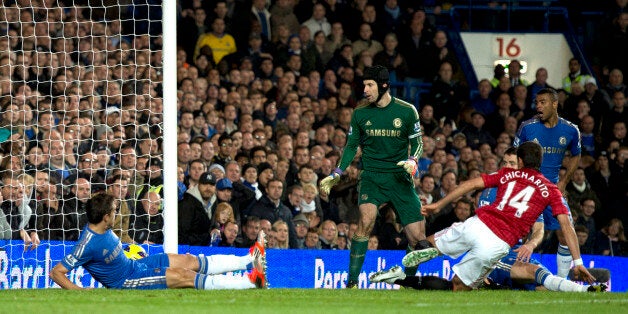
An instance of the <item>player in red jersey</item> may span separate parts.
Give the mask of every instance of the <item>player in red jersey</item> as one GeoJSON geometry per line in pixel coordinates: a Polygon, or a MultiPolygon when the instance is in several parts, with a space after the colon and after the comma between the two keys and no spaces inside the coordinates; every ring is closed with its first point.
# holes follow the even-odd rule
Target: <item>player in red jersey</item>
{"type": "Polygon", "coordinates": [[[474,190],[490,187],[498,187],[497,196],[493,203],[479,208],[474,217],[467,219],[464,223],[444,230],[436,234],[433,241],[435,248],[414,251],[406,255],[402,262],[407,267],[417,265],[442,254],[456,258],[467,252],[461,261],[453,267],[455,275],[452,281],[454,290],[468,290],[478,287],[500,259],[505,256],[513,245],[528,234],[533,224],[547,206],[551,206],[553,214],[557,218],[564,233],[575,264],[574,271],[578,277],[592,283],[595,279],[584,267],[580,254],[576,235],[568,215],[568,209],[563,205],[560,192],[557,187],[543,176],[539,171],[543,155],[541,146],[534,142],[524,142],[517,150],[519,169],[504,168],[493,174],[484,174],[480,177],[466,181],[440,201],[423,207],[422,211],[424,215],[436,213],[447,204],[474,190]]]}

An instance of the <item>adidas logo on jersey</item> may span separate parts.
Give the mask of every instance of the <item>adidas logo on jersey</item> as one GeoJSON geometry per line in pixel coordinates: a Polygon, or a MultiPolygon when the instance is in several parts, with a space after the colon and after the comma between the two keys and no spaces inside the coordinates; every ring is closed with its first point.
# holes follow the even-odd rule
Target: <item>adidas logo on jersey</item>
{"type": "Polygon", "coordinates": [[[365,126],[371,126],[372,124],[370,120],[367,120],[366,124],[365,122],[365,126]]]}

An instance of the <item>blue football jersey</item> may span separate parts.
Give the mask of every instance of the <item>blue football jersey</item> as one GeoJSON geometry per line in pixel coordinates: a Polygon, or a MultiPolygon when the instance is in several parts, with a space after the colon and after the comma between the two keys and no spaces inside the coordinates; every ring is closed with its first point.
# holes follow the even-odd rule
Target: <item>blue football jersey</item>
{"type": "Polygon", "coordinates": [[[134,267],[134,262],[126,257],[123,253],[123,248],[120,239],[110,230],[102,234],[95,233],[86,225],[71,254],[66,255],[61,262],[63,266],[70,270],[82,265],[94,278],[106,287],[119,287],[132,272],[134,267]]]}
{"type": "Polygon", "coordinates": [[[513,147],[517,147],[522,143],[528,141],[534,141],[541,145],[543,152],[543,159],[540,170],[547,179],[553,183],[557,183],[559,178],[558,174],[562,164],[563,159],[567,150],[570,150],[572,156],[577,156],[581,154],[581,148],[580,133],[577,127],[572,123],[560,117],[558,123],[555,127],[551,128],[546,127],[538,118],[532,118],[522,123],[517,133],[513,143],[513,147]]]}

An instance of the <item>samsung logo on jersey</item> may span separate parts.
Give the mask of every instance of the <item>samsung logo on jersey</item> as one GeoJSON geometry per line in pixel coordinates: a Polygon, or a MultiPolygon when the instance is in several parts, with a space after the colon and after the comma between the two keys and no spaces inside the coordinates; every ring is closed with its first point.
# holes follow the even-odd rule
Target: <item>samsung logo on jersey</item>
{"type": "Polygon", "coordinates": [[[524,179],[530,182],[538,187],[541,192],[541,195],[546,199],[549,195],[549,189],[540,179],[536,179],[534,175],[530,176],[527,172],[518,170],[507,173],[500,178],[500,184],[504,184],[508,181],[514,178],[519,178],[524,179]]]}
{"type": "Polygon", "coordinates": [[[565,149],[563,148],[547,146],[548,147],[543,147],[543,152],[547,154],[547,153],[552,154],[561,154],[561,155],[565,153],[565,149]]]}
{"type": "Polygon", "coordinates": [[[366,131],[367,135],[371,136],[390,137],[399,137],[401,136],[401,132],[400,130],[382,129],[367,129],[366,131]]]}

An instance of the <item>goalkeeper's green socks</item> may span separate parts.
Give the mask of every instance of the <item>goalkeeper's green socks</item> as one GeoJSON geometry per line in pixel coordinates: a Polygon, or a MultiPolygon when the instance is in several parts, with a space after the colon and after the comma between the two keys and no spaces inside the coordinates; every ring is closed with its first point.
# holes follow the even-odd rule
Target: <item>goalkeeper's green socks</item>
{"type": "Polygon", "coordinates": [[[351,241],[350,259],[349,268],[349,273],[348,284],[352,283],[357,284],[358,282],[358,278],[362,268],[368,246],[368,237],[361,237],[354,235],[351,241]]]}
{"type": "MultiPolygon", "coordinates": [[[[409,267],[405,267],[404,272],[406,276],[415,276],[417,272],[418,268],[418,264],[417,266],[409,267]]],[[[406,249],[406,254],[410,253],[411,252],[415,249],[409,246],[406,249]]]]}

